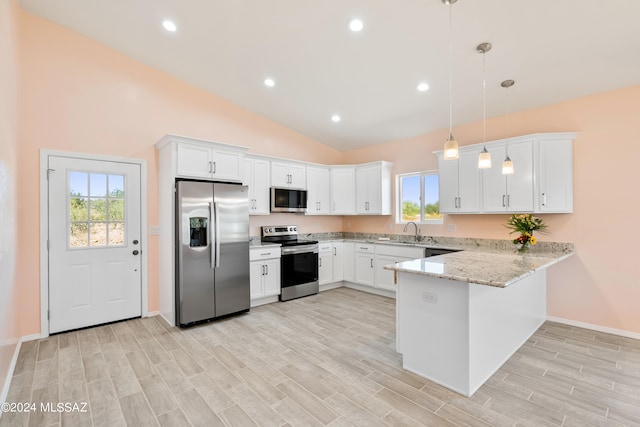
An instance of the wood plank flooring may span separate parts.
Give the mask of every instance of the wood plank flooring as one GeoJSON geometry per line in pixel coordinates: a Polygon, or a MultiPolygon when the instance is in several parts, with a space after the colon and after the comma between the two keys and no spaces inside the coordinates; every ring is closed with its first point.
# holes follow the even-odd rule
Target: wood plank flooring
{"type": "Polygon", "coordinates": [[[548,322],[472,397],[468,399],[402,369],[401,356],[395,352],[395,300],[340,287],[308,298],[253,308],[250,313],[183,330],[168,327],[161,318],[143,318],[62,334],[23,344],[9,391],[8,402],[34,402],[38,408],[35,412],[5,413],[0,417],[0,426],[369,426],[640,426],[640,341],[548,322]],[[40,411],[40,403],[87,403],[85,412],[40,411]]]}

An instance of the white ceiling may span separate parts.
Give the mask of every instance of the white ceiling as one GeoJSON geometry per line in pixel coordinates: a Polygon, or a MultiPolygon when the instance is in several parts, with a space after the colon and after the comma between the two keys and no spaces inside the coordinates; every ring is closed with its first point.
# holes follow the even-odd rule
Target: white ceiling
{"type": "MultiPolygon", "coordinates": [[[[343,150],[410,137],[449,127],[448,73],[449,7],[435,0],[20,0],[24,9],[102,42],[138,60],[333,147],[343,150]],[[353,34],[346,25],[354,16],[364,20],[364,31],[353,34]],[[170,34],[161,27],[163,19],[174,19],[179,31],[170,34]],[[415,86],[425,80],[432,88],[421,94],[415,86]],[[262,84],[267,75],[277,82],[271,89],[262,84]],[[343,118],[339,124],[329,120],[335,112],[343,118]]],[[[486,54],[487,118],[505,113],[506,91],[499,82],[513,78],[517,83],[508,91],[511,112],[640,83],[640,0],[460,0],[453,5],[453,126],[482,119],[482,56],[475,49],[480,42],[491,42],[494,48],[486,54]]]]}

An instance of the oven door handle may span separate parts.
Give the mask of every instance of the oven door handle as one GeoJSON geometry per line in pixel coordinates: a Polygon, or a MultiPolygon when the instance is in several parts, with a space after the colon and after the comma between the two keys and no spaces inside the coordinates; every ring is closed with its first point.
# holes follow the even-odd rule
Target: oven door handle
{"type": "Polygon", "coordinates": [[[288,247],[283,247],[281,250],[281,255],[286,255],[306,253],[318,253],[318,246],[316,245],[300,245],[302,246],[288,247]]]}

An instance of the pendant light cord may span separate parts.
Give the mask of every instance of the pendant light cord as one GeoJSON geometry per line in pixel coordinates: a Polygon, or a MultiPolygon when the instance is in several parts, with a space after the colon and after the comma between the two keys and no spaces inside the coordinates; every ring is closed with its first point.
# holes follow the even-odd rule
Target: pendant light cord
{"type": "Polygon", "coordinates": [[[453,91],[452,76],[453,69],[452,60],[452,5],[453,4],[449,3],[449,99],[450,109],[449,113],[450,131],[450,136],[452,133],[452,121],[453,123],[452,114],[452,89],[453,91]]]}
{"type": "Polygon", "coordinates": [[[486,51],[483,51],[483,142],[486,142],[486,63],[486,51]]]}
{"type": "Polygon", "coordinates": [[[509,91],[510,87],[507,87],[506,94],[506,141],[507,139],[506,146],[506,154],[508,158],[509,150],[509,120],[509,91]]]}

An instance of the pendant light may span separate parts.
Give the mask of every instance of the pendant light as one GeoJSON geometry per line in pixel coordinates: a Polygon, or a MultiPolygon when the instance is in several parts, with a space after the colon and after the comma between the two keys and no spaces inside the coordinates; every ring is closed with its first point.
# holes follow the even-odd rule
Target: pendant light
{"type": "Polygon", "coordinates": [[[449,5],[449,129],[450,133],[448,138],[444,145],[444,160],[453,160],[458,159],[458,144],[452,133],[452,122],[453,124],[452,115],[452,17],[451,6],[458,0],[442,0],[443,4],[449,5]]]}
{"type": "MultiPolygon", "coordinates": [[[[482,53],[483,59],[483,143],[486,143],[486,74],[485,57],[487,52],[491,50],[492,46],[491,43],[486,42],[478,45],[476,49],[477,53],[482,53]]],[[[486,169],[491,168],[491,155],[486,148],[485,145],[479,156],[478,161],[478,168],[482,169],[486,169]]]]}
{"type": "Polygon", "coordinates": [[[514,166],[512,161],[509,156],[508,148],[509,140],[509,95],[508,97],[509,88],[515,84],[514,80],[506,80],[501,83],[502,87],[507,89],[506,112],[506,136],[507,140],[506,145],[506,157],[503,163],[502,168],[502,174],[506,175],[514,173],[514,166]]]}

